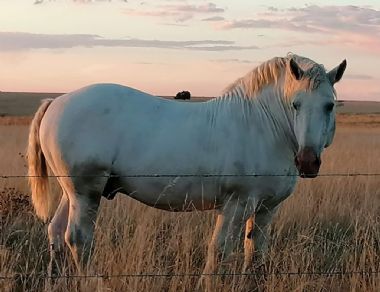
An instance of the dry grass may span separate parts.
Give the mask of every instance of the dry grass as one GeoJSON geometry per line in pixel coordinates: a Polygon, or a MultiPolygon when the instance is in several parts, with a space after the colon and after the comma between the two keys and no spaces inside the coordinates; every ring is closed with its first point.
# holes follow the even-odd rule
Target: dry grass
{"type": "Polygon", "coordinates": [[[378,114],[365,114],[367,115],[359,114],[338,114],[337,116],[337,120],[338,124],[344,127],[350,126],[348,127],[357,126],[362,127],[364,126],[373,128],[374,127],[379,127],[380,125],[380,115],[378,114]]]}
{"type": "MultiPolygon", "coordinates": [[[[321,177],[313,180],[301,180],[294,194],[282,205],[271,228],[271,249],[265,264],[266,271],[319,271],[334,270],[345,271],[380,270],[380,177],[321,177]]],[[[93,271],[100,274],[155,273],[201,273],[204,263],[204,259],[214,223],[214,212],[170,213],[151,208],[120,195],[113,201],[103,201],[97,224],[96,243],[92,265],[93,271]]],[[[2,179],[0,183],[2,191],[0,201],[1,222],[0,231],[0,274],[46,272],[47,250],[46,227],[35,218],[25,197],[28,191],[25,179],[2,179]]],[[[363,172],[380,172],[380,127],[365,127],[360,122],[354,127],[349,123],[338,125],[336,140],[323,157],[322,173],[363,172]]],[[[293,291],[380,291],[380,275],[352,275],[328,277],[322,276],[273,276],[252,278],[243,285],[239,276],[219,278],[217,291],[293,291]]],[[[81,285],[83,291],[92,291],[95,284],[110,291],[194,291],[196,277],[132,278],[91,279],[81,285]]],[[[25,150],[27,127],[20,125],[1,126],[0,127],[1,161],[0,174],[22,174],[26,172],[23,157],[19,154],[25,150]]],[[[0,291],[37,291],[42,289],[44,283],[36,277],[25,278],[21,277],[13,281],[0,280],[0,291]]],[[[76,281],[59,280],[54,287],[55,291],[78,290],[76,281]]]]}

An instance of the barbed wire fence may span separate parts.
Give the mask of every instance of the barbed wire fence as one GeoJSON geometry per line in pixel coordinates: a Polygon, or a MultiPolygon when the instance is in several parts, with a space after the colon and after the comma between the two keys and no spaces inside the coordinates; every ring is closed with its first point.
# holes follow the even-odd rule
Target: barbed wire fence
{"type": "MultiPolygon", "coordinates": [[[[103,178],[174,178],[178,177],[183,178],[214,178],[220,177],[224,178],[231,177],[245,177],[249,178],[262,177],[299,177],[299,174],[234,174],[187,174],[140,174],[120,175],[116,175],[112,174],[108,175],[91,174],[87,175],[48,175],[44,176],[22,175],[0,175],[0,179],[23,178],[94,178],[98,177],[103,178]]],[[[380,176],[380,173],[326,173],[322,174],[307,174],[317,177],[357,177],[355,176],[371,177],[380,176]]]]}
{"type": "Polygon", "coordinates": [[[104,279],[121,278],[153,278],[158,277],[158,278],[191,277],[191,278],[196,277],[208,276],[215,277],[233,277],[237,276],[256,277],[268,276],[281,277],[303,277],[307,276],[330,277],[359,276],[364,277],[368,277],[376,275],[380,275],[380,271],[374,270],[369,270],[367,271],[363,270],[361,271],[323,271],[311,272],[303,271],[285,272],[281,271],[271,272],[254,272],[250,273],[240,272],[242,273],[235,272],[213,273],[137,273],[115,274],[98,274],[80,275],[70,274],[49,276],[45,274],[33,273],[25,274],[27,273],[17,273],[5,276],[0,276],[0,280],[14,280],[18,278],[34,278],[43,280],[48,279],[83,279],[100,278],[104,279]]]}
{"type": "MultiPolygon", "coordinates": [[[[237,276],[246,277],[266,277],[270,276],[275,277],[325,277],[327,278],[336,277],[357,276],[364,277],[380,276],[380,270],[369,270],[339,271],[333,270],[331,271],[282,271],[242,273],[235,272],[213,273],[136,273],[114,274],[90,274],[86,275],[68,274],[50,276],[44,273],[13,273],[10,275],[0,275],[0,281],[10,281],[22,278],[33,278],[41,280],[56,279],[84,279],[99,278],[103,279],[124,278],[148,278],[199,277],[205,276],[208,277],[233,277],[237,276]]],[[[33,178],[89,178],[93,177],[112,178],[198,178],[219,178],[242,177],[248,178],[271,177],[298,177],[300,174],[256,174],[251,174],[146,174],[116,175],[112,174],[108,175],[51,175],[41,176],[19,175],[7,175],[1,174],[0,179],[33,178]]],[[[315,174],[315,177],[379,177],[380,173],[323,173],[321,174],[315,174]]]]}

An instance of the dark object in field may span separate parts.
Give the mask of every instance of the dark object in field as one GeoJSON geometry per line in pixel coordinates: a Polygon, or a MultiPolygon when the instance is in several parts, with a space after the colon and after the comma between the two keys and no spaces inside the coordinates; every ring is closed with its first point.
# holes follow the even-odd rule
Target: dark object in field
{"type": "Polygon", "coordinates": [[[191,96],[190,92],[188,91],[181,91],[183,92],[178,92],[175,97],[174,99],[190,100],[191,96]]]}

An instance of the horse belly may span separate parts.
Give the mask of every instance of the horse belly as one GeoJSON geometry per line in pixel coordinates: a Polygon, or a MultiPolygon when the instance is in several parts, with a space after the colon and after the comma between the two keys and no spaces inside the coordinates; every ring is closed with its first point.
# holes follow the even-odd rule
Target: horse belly
{"type": "Polygon", "coordinates": [[[177,212],[182,211],[207,210],[218,209],[222,204],[221,196],[216,183],[212,180],[197,179],[195,180],[177,177],[171,178],[136,178],[125,180],[123,180],[121,192],[149,206],[164,210],[177,212]]]}

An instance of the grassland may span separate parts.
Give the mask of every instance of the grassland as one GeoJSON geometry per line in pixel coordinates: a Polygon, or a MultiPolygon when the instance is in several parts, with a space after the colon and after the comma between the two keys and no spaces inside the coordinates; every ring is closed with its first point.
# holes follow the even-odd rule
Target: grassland
{"type": "MultiPolygon", "coordinates": [[[[13,117],[30,116],[34,114],[40,104],[41,100],[48,98],[55,98],[63,93],[39,93],[17,92],[0,92],[0,117],[13,116],[13,117]]],[[[368,101],[338,101],[338,113],[347,114],[380,114],[380,102],[368,101]]],[[[195,97],[193,96],[190,101],[205,101],[211,99],[208,97],[195,97]]],[[[168,96],[164,96],[162,97],[171,99],[174,97],[168,96]]]]}
{"type": "MultiPolygon", "coordinates": [[[[271,248],[263,269],[268,272],[288,271],[292,272],[347,271],[380,271],[380,177],[320,177],[312,180],[300,180],[294,194],[284,202],[271,227],[271,248]]],[[[94,255],[92,263],[93,271],[100,274],[179,273],[200,273],[203,267],[207,246],[214,224],[215,212],[171,213],[150,208],[120,194],[114,201],[103,201],[97,223],[94,255]]],[[[38,221],[33,214],[28,198],[29,191],[25,179],[21,178],[0,179],[0,276],[16,273],[38,273],[46,271],[48,250],[45,225],[38,221]]],[[[339,115],[336,139],[323,156],[322,173],[380,173],[380,118],[376,115],[351,115],[339,115]]],[[[272,275],[265,277],[253,277],[243,283],[240,276],[218,278],[216,291],[380,291],[380,274],[348,274],[331,276],[305,275],[272,275]]],[[[134,277],[82,280],[81,291],[94,291],[94,286],[105,291],[194,291],[196,276],[146,278],[134,277]]],[[[26,145],[28,118],[13,118],[5,117],[0,120],[0,174],[17,175],[26,173],[25,162],[23,155],[26,145]]],[[[40,291],[43,287],[44,281],[35,276],[19,277],[14,280],[0,280],[0,291],[40,291]]],[[[54,291],[78,291],[77,280],[60,279],[53,287],[54,291]]],[[[66,271],[72,270],[72,264],[68,261],[66,271]]],[[[238,272],[237,267],[231,267],[230,272],[238,272]]]]}

